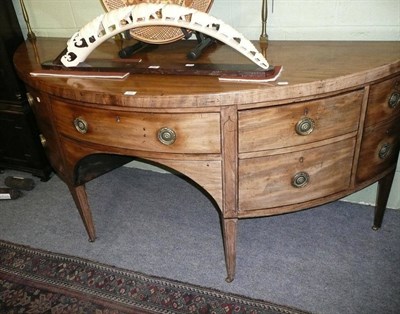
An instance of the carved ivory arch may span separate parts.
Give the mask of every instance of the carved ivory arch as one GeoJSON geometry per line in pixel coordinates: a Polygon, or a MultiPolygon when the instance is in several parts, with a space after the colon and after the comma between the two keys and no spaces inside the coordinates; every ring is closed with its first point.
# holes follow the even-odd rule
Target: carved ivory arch
{"type": "Polygon", "coordinates": [[[64,66],[69,67],[77,66],[80,62],[84,62],[89,54],[98,46],[108,39],[122,32],[133,28],[147,26],[173,26],[197,31],[212,37],[230,46],[259,66],[264,69],[268,69],[269,65],[267,61],[261,53],[257,50],[253,44],[240,33],[224,22],[198,10],[173,4],[153,3],[141,3],[139,4],[120,8],[101,15],[97,17],[72,36],[67,43],[67,52],[61,57],[61,61],[64,66]]]}

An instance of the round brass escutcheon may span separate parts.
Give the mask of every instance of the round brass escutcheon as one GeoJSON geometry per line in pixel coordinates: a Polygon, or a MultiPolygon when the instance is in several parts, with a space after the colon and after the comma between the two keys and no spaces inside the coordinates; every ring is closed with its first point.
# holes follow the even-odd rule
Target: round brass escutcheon
{"type": "Polygon", "coordinates": [[[296,132],[299,136],[300,135],[304,136],[309,134],[314,130],[315,124],[314,120],[308,117],[305,117],[300,120],[297,123],[295,127],[296,132]]]}
{"type": "Polygon", "coordinates": [[[166,145],[170,145],[174,143],[176,139],[176,134],[174,130],[170,128],[166,127],[160,128],[157,134],[158,139],[162,144],[166,145]]]}
{"type": "Polygon", "coordinates": [[[388,106],[391,108],[396,108],[399,104],[400,106],[400,92],[393,92],[390,97],[388,101],[388,106]]]}
{"type": "Polygon", "coordinates": [[[378,154],[379,158],[381,159],[385,159],[391,154],[392,150],[392,145],[389,143],[384,143],[380,148],[378,154]]]}
{"type": "Polygon", "coordinates": [[[74,125],[77,131],[82,134],[86,134],[88,130],[88,123],[81,117],[79,117],[74,119],[74,125]]]}
{"type": "Polygon", "coordinates": [[[309,182],[310,178],[309,174],[306,172],[299,172],[295,174],[292,179],[292,185],[296,188],[302,188],[306,186],[309,182]]]}

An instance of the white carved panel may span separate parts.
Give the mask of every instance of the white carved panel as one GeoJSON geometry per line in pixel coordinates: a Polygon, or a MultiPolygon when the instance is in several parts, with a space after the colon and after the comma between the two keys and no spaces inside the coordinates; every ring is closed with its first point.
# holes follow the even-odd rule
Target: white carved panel
{"type": "Polygon", "coordinates": [[[113,36],[130,29],[147,26],[171,26],[194,30],[214,38],[230,46],[259,66],[264,69],[268,69],[269,65],[267,61],[261,53],[257,50],[253,44],[240,33],[224,22],[206,13],[198,11],[196,9],[179,6],[174,4],[154,3],[143,3],[139,4],[120,8],[101,15],[97,17],[86,25],[71,37],[67,44],[67,52],[62,56],[61,61],[64,66],[69,67],[77,66],[79,63],[84,62],[90,53],[102,43],[113,36]]]}

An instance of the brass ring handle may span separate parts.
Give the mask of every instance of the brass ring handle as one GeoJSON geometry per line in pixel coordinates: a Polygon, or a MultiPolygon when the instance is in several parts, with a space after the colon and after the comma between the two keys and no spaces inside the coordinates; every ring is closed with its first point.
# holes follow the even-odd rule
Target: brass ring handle
{"type": "Polygon", "coordinates": [[[162,127],[164,128],[159,129],[157,135],[158,139],[162,144],[166,145],[170,145],[174,143],[176,139],[176,134],[174,130],[170,128],[166,127],[162,127]]]}
{"type": "Polygon", "coordinates": [[[398,92],[393,92],[390,97],[388,101],[388,106],[393,109],[400,105],[400,93],[398,92]]]}
{"type": "Polygon", "coordinates": [[[295,174],[292,179],[292,186],[296,188],[302,188],[306,186],[309,182],[310,178],[309,174],[306,172],[299,172],[295,174]]]}
{"type": "Polygon", "coordinates": [[[389,143],[384,143],[380,148],[378,154],[379,158],[382,159],[382,160],[387,158],[391,154],[392,150],[392,145],[389,143]]]}
{"type": "Polygon", "coordinates": [[[81,117],[79,117],[74,119],[74,125],[77,131],[82,134],[86,134],[88,130],[88,123],[81,117]]]}
{"type": "Polygon", "coordinates": [[[310,134],[314,130],[315,124],[314,120],[308,117],[305,117],[300,120],[297,123],[295,127],[296,133],[303,136],[310,134]]]}

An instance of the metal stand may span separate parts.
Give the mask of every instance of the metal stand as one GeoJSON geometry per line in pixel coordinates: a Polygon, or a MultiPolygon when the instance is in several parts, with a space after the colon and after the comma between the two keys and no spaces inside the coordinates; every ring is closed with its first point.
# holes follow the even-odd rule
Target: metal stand
{"type": "MultiPolygon", "coordinates": [[[[203,34],[199,32],[195,32],[196,38],[198,43],[196,47],[191,50],[187,53],[187,58],[190,60],[195,60],[199,58],[204,50],[216,42],[214,38],[203,34]]],[[[119,58],[127,58],[132,56],[142,50],[157,47],[157,44],[151,44],[139,41],[135,44],[124,48],[119,51],[119,58]]],[[[185,36],[186,40],[191,36],[185,36]]]]}
{"type": "Polygon", "coordinates": [[[214,38],[210,37],[198,32],[195,32],[198,44],[195,48],[188,52],[187,57],[188,59],[193,60],[194,60],[200,57],[203,51],[204,50],[208,47],[215,43],[216,41],[214,38]]]}
{"type": "Polygon", "coordinates": [[[20,3],[22,11],[23,17],[27,26],[28,33],[27,34],[27,38],[30,40],[35,40],[36,38],[36,36],[31,27],[28,14],[25,5],[24,0],[20,0],[20,3]]]}

